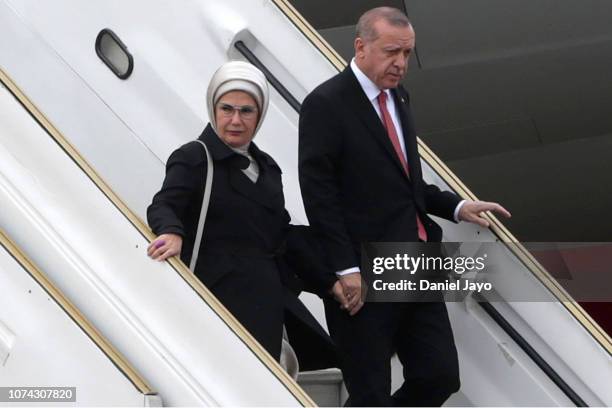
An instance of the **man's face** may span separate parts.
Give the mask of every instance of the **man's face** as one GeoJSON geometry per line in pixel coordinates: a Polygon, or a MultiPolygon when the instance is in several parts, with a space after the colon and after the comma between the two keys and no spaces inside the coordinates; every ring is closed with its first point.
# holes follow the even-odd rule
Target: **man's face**
{"type": "Polygon", "coordinates": [[[403,27],[393,26],[383,19],[379,19],[374,23],[374,27],[377,34],[377,39],[366,41],[361,38],[356,38],[355,42],[356,60],[358,67],[381,89],[388,89],[397,87],[400,81],[406,73],[409,59],[415,44],[415,33],[411,26],[403,27]]]}

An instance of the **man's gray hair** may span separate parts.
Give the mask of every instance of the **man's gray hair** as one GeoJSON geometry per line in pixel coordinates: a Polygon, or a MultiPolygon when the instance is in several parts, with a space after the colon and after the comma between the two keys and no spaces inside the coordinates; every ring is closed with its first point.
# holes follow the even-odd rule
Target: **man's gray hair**
{"type": "Polygon", "coordinates": [[[406,27],[411,25],[411,23],[407,16],[399,9],[391,7],[378,7],[367,11],[359,18],[356,28],[356,37],[362,38],[365,41],[373,41],[379,36],[374,27],[375,22],[381,19],[383,19],[391,25],[398,27],[406,27]]]}

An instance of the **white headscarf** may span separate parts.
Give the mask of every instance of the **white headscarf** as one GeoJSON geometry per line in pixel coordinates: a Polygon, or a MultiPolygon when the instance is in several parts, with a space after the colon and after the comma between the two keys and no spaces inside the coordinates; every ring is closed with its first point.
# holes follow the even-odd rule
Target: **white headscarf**
{"type": "Polygon", "coordinates": [[[242,91],[246,92],[252,96],[258,105],[259,115],[258,122],[254,132],[256,134],[260,127],[266,114],[269,102],[269,92],[266,78],[260,70],[251,64],[243,61],[231,61],[224,64],[213,74],[207,90],[207,105],[210,122],[214,130],[218,133],[216,126],[215,111],[215,105],[221,97],[228,92],[233,91],[242,91]]]}
{"type": "MultiPolygon", "coordinates": [[[[224,64],[213,74],[207,90],[207,105],[210,122],[217,135],[219,134],[216,124],[215,109],[216,104],[223,95],[232,91],[243,91],[251,95],[257,104],[259,113],[258,122],[254,131],[253,138],[263,122],[269,103],[269,92],[266,78],[262,72],[250,63],[239,61],[231,61],[224,64]]],[[[241,171],[253,182],[256,182],[259,176],[259,167],[256,161],[248,151],[249,145],[237,147],[228,146],[237,153],[246,157],[249,161],[249,166],[241,171]]]]}

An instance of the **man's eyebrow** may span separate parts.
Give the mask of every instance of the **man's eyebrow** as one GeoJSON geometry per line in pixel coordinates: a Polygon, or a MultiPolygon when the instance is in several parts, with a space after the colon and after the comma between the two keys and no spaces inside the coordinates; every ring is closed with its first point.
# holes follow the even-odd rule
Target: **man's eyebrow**
{"type": "MultiPolygon", "coordinates": [[[[388,51],[396,51],[405,48],[400,45],[389,45],[383,47],[383,50],[388,51]]],[[[412,47],[410,47],[409,50],[412,50],[412,47]]]]}

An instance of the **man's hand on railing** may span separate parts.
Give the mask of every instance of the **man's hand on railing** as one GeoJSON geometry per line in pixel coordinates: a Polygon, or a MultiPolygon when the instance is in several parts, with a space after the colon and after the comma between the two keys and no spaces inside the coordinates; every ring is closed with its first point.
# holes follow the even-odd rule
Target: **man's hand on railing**
{"type": "Polygon", "coordinates": [[[500,215],[506,218],[510,218],[511,216],[510,212],[508,211],[498,203],[492,202],[466,200],[459,211],[458,220],[474,223],[483,227],[488,228],[490,223],[481,215],[486,211],[490,211],[495,214],[500,215]]]}

